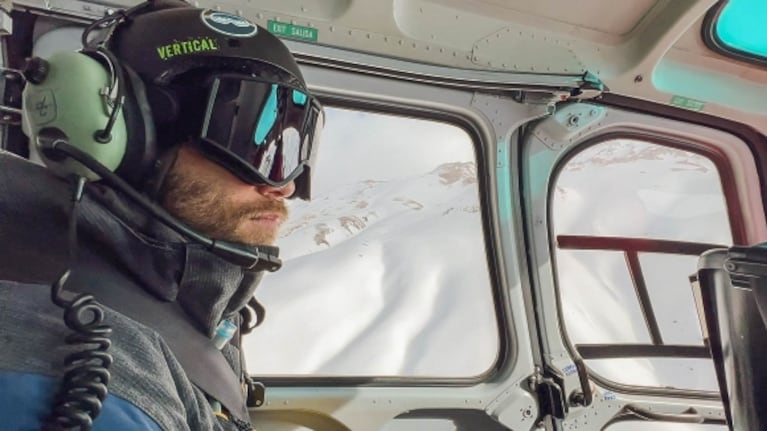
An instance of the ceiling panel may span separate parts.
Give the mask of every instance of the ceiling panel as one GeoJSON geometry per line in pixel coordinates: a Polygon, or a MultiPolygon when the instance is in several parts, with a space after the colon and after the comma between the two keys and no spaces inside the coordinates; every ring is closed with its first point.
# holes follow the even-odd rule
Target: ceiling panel
{"type": "Polygon", "coordinates": [[[656,4],[659,0],[634,0],[617,2],[613,0],[583,0],[573,1],[551,0],[473,0],[465,2],[470,5],[474,5],[474,9],[485,9],[504,10],[510,14],[517,13],[538,16],[573,25],[613,35],[624,35],[630,32],[636,25],[656,4]],[[620,7],[616,7],[616,3],[620,3],[620,7]]]}

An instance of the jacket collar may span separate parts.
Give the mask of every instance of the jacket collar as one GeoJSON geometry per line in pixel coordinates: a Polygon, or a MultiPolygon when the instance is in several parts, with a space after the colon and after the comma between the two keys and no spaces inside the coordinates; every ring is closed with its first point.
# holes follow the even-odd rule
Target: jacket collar
{"type": "MultiPolygon", "coordinates": [[[[78,248],[89,250],[91,255],[105,259],[117,269],[135,280],[158,299],[178,302],[199,329],[210,336],[223,318],[229,318],[243,308],[252,297],[263,272],[249,270],[230,263],[206,250],[203,246],[188,242],[185,238],[155,220],[152,216],[119,193],[100,183],[89,183],[80,205],[78,221],[78,248]]],[[[15,279],[19,281],[52,281],[67,264],[66,228],[71,206],[72,184],[51,175],[49,171],[24,160],[0,154],[0,215],[3,221],[0,232],[12,245],[2,253],[8,265],[0,265],[0,279],[15,279]],[[43,267],[28,271],[32,255],[35,261],[43,262],[43,267]]]]}
{"type": "Polygon", "coordinates": [[[90,184],[82,202],[80,224],[83,237],[94,244],[95,248],[106,251],[117,266],[138,281],[152,294],[165,301],[177,301],[201,330],[211,336],[221,319],[231,317],[247,304],[263,274],[263,271],[252,271],[228,262],[206,250],[204,246],[186,241],[184,237],[157,221],[144,210],[126,199],[113,190],[100,184],[90,184]]]}

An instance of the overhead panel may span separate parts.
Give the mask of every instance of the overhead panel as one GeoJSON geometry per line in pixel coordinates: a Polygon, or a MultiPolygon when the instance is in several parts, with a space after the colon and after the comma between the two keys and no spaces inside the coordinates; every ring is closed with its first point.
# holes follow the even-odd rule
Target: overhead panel
{"type": "Polygon", "coordinates": [[[538,73],[579,73],[587,70],[597,74],[607,50],[620,46],[630,38],[637,27],[663,0],[639,0],[616,7],[611,0],[585,0],[572,4],[554,0],[394,0],[394,18],[401,33],[413,39],[454,49],[459,53],[467,53],[472,67],[480,69],[538,73]]]}
{"type": "MultiPolygon", "coordinates": [[[[270,11],[279,14],[284,14],[294,16],[300,16],[304,19],[328,21],[338,19],[348,11],[352,3],[352,0],[282,0],[278,1],[272,0],[260,0],[257,2],[238,0],[219,0],[214,3],[228,11],[240,9],[257,8],[261,10],[270,11]]],[[[190,1],[192,3],[206,3],[208,2],[190,1]]]]}
{"type": "Polygon", "coordinates": [[[586,0],[575,2],[564,2],[557,0],[394,0],[394,11],[397,23],[404,34],[424,40],[437,39],[459,46],[466,46],[470,41],[491,34],[503,27],[521,25],[546,29],[553,32],[598,43],[619,44],[657,4],[659,0],[638,0],[622,3],[618,8],[612,0],[586,0]]]}
{"type": "Polygon", "coordinates": [[[403,34],[414,39],[425,41],[438,41],[442,44],[461,50],[470,51],[476,41],[504,28],[506,24],[503,20],[484,14],[480,11],[470,11],[440,2],[425,0],[394,0],[393,5],[395,21],[403,34]]]}
{"type": "MultiPolygon", "coordinates": [[[[634,0],[629,7],[617,7],[609,0],[583,0],[573,4],[565,4],[558,0],[388,0],[375,1],[353,0],[188,0],[195,6],[215,9],[244,16],[284,38],[354,51],[372,53],[388,57],[458,68],[511,72],[572,74],[588,71],[599,77],[615,75],[605,58],[616,58],[617,51],[639,31],[638,25],[669,0],[634,0]]],[[[74,0],[18,0],[19,3],[37,4],[47,9],[71,10],[87,4],[91,9],[90,17],[102,15],[93,4],[74,0]]],[[[138,0],[111,0],[127,6],[138,0]]]]}
{"type": "Polygon", "coordinates": [[[587,71],[587,67],[573,49],[574,42],[556,34],[519,26],[514,28],[506,28],[478,41],[473,48],[473,61],[488,68],[521,71],[536,73],[579,73],[587,71]]]}
{"type": "Polygon", "coordinates": [[[576,2],[564,2],[560,0],[527,0],[523,1],[509,0],[473,0],[465,3],[471,4],[475,3],[484,9],[492,6],[509,14],[524,14],[548,19],[588,29],[607,34],[622,36],[628,34],[658,1],[654,0],[637,0],[618,2],[611,0],[580,0],[576,2]]]}

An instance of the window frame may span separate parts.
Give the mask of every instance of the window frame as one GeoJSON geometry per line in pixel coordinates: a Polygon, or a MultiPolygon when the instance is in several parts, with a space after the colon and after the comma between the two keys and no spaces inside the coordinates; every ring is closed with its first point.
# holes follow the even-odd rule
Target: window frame
{"type": "MultiPolygon", "coordinates": [[[[556,252],[561,249],[607,251],[609,249],[561,247],[559,243],[560,237],[574,237],[575,235],[555,235],[553,221],[549,226],[550,247],[558,323],[563,343],[571,356],[583,360],[589,377],[599,385],[609,390],[632,395],[654,395],[684,397],[709,400],[720,400],[720,392],[689,389],[631,385],[618,382],[600,375],[587,365],[585,361],[589,359],[601,359],[620,358],[624,359],[665,358],[675,358],[662,354],[667,351],[678,353],[680,358],[703,358],[712,360],[710,355],[703,357],[703,349],[709,349],[706,345],[700,346],[670,345],[666,344],[652,345],[633,343],[586,345],[588,355],[582,355],[580,350],[571,340],[568,335],[563,312],[559,278],[559,269],[556,252]],[[649,353],[649,356],[599,355],[614,347],[622,349],[627,353],[636,352],[649,353]]],[[[743,244],[747,235],[743,228],[743,210],[737,195],[733,169],[727,161],[727,157],[720,149],[708,145],[702,146],[651,131],[624,131],[620,130],[601,133],[570,147],[564,155],[558,160],[553,168],[548,192],[548,220],[554,220],[554,192],[559,179],[567,164],[582,151],[605,142],[621,139],[632,139],[685,151],[705,157],[713,163],[718,173],[728,217],[733,244],[743,244]]],[[[678,255],[688,255],[692,250],[705,245],[715,245],[672,240],[664,240],[665,245],[682,248],[686,252],[678,255]]],[[[606,237],[580,236],[582,238],[600,240],[606,237]]],[[[614,241],[619,242],[633,239],[615,237],[614,241]]],[[[640,302],[640,309],[647,322],[647,315],[640,302]]],[[[630,274],[632,270],[631,264],[627,261],[627,268],[630,274]]],[[[632,279],[635,290],[639,289],[636,281],[632,279]]],[[[652,339],[652,332],[648,324],[648,332],[652,339]]],[[[628,256],[628,251],[618,249],[628,256]]],[[[650,301],[647,306],[653,309],[650,301]]]]}
{"type": "Polygon", "coordinates": [[[356,95],[352,97],[321,89],[311,91],[324,107],[328,107],[401,117],[408,117],[420,120],[438,122],[457,127],[466,133],[472,143],[477,172],[477,186],[482,232],[488,276],[496,322],[498,343],[495,359],[484,372],[474,376],[460,377],[374,376],[267,375],[249,374],[268,387],[292,387],[309,385],[313,387],[339,387],[360,386],[383,387],[416,387],[425,386],[448,387],[468,387],[493,380],[513,359],[516,354],[512,332],[507,329],[514,323],[505,304],[506,298],[500,280],[503,270],[498,264],[500,257],[489,201],[492,191],[488,185],[491,180],[488,173],[487,148],[481,129],[472,119],[454,112],[423,106],[379,100],[373,97],[356,95]]]}

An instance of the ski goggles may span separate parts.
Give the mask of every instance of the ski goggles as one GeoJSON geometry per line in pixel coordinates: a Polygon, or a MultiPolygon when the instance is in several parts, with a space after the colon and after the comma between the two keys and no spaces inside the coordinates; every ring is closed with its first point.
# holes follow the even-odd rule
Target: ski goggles
{"type": "Polygon", "coordinates": [[[250,77],[222,75],[212,79],[201,131],[200,147],[201,151],[221,164],[243,180],[253,184],[266,184],[280,188],[294,180],[297,190],[293,196],[306,200],[310,198],[310,177],[317,151],[320,132],[324,124],[324,113],[318,101],[305,90],[283,84],[250,77]]]}

